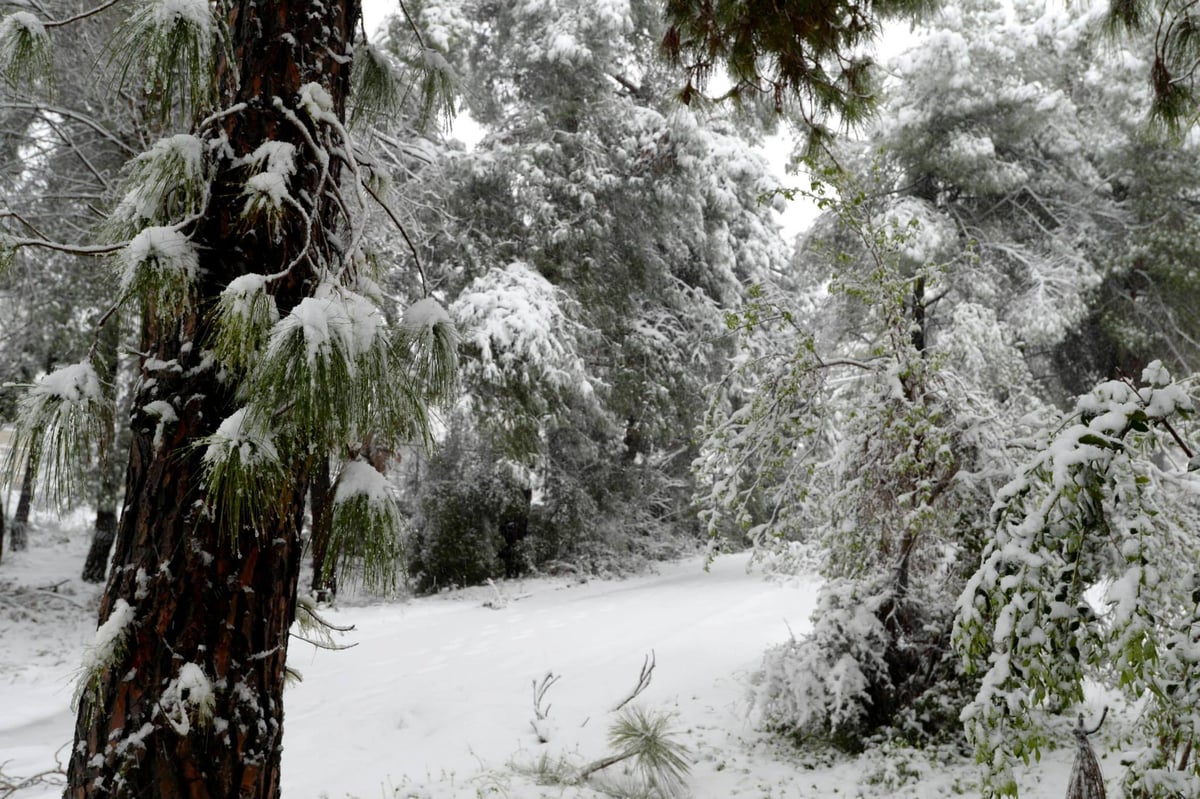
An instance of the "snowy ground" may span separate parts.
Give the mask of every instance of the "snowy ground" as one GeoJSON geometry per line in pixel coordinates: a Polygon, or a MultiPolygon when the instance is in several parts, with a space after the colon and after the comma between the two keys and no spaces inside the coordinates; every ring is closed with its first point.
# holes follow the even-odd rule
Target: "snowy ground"
{"type": "MultiPolygon", "coordinates": [[[[657,657],[652,684],[639,699],[643,706],[671,711],[694,760],[689,786],[696,799],[978,795],[973,766],[960,761],[939,765],[921,753],[872,751],[855,760],[799,753],[756,732],[747,720],[745,680],[765,647],[805,628],[814,597],[814,581],[769,582],[745,571],[745,557],[725,557],[706,574],[699,559],[664,565],[655,574],[617,581],[530,580],[499,585],[505,604],[487,587],[394,603],[344,607],[327,613],[331,621],[356,627],[340,639],[354,648],[335,652],[294,643],[290,663],[304,678],[287,690],[283,793],[286,798],[599,797],[593,786],[540,785],[532,767],[543,759],[579,766],[608,752],[605,741],[611,707],[632,689],[648,652],[657,657]],[[530,723],[534,716],[531,683],[549,672],[561,677],[547,693],[549,743],[539,744],[530,723]]],[[[0,795],[6,798],[5,781],[53,769],[72,734],[71,696],[78,658],[92,635],[98,590],[75,580],[86,548],[86,519],[69,520],[70,535],[56,529],[35,531],[30,551],[5,555],[0,572],[0,795]]],[[[1064,796],[1071,752],[1055,752],[1028,774],[1021,795],[1041,799],[1064,796]]],[[[49,781],[15,793],[19,799],[60,795],[61,776],[49,775],[49,781]]]]}

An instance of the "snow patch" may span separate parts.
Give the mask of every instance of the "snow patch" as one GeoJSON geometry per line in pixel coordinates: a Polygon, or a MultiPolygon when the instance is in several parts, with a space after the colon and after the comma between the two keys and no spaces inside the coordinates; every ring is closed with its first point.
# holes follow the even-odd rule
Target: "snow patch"
{"type": "Polygon", "coordinates": [[[236,452],[240,462],[244,466],[278,461],[279,456],[270,433],[259,425],[253,418],[248,416],[248,409],[244,406],[222,421],[217,430],[212,436],[203,456],[203,462],[211,466],[226,461],[236,452]]]}
{"type": "Polygon", "coordinates": [[[387,506],[391,501],[387,478],[366,462],[361,460],[353,460],[343,466],[337,479],[334,500],[335,504],[340,504],[360,496],[365,497],[372,506],[387,506]]]}
{"type": "Polygon", "coordinates": [[[115,662],[128,637],[130,627],[135,617],[135,610],[125,599],[117,598],[108,619],[97,629],[93,642],[82,658],[85,675],[91,675],[111,667],[115,662]]]}
{"type": "Polygon", "coordinates": [[[88,361],[62,367],[42,377],[29,391],[30,396],[43,396],[76,405],[100,401],[102,397],[101,383],[93,366],[88,361]]]}

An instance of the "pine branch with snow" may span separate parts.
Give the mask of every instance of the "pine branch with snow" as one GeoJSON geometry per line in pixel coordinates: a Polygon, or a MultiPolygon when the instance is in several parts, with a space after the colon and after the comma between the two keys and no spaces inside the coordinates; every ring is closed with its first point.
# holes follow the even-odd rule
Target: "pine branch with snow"
{"type": "Polygon", "coordinates": [[[149,73],[141,78],[152,96],[158,98],[160,116],[166,118],[173,106],[196,109],[207,107],[215,100],[217,89],[212,77],[218,43],[223,38],[223,23],[217,18],[213,6],[206,0],[145,0],[122,23],[112,46],[111,57],[122,85],[133,76],[140,76],[144,67],[149,66],[149,73]]]}
{"type": "Polygon", "coordinates": [[[366,460],[356,459],[344,463],[334,483],[333,512],[329,547],[338,557],[326,559],[326,569],[338,568],[336,576],[339,585],[352,583],[358,578],[367,589],[387,592],[396,589],[402,556],[401,541],[407,524],[385,476],[366,460]]]}
{"type": "Polygon", "coordinates": [[[54,85],[52,46],[48,33],[41,21],[33,14],[27,11],[19,11],[0,18],[0,74],[11,86],[19,87],[35,86],[39,81],[50,87],[54,85]]]}
{"type": "Polygon", "coordinates": [[[65,507],[76,501],[85,482],[85,475],[97,455],[114,410],[106,396],[95,368],[88,360],[57,369],[39,379],[18,402],[17,423],[3,473],[5,484],[12,485],[28,462],[46,485],[54,502],[65,507]]]}

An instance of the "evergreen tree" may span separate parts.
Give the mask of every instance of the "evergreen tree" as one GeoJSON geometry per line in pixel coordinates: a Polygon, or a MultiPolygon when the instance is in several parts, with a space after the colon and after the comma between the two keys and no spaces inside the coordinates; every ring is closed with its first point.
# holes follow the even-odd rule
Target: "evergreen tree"
{"type": "Polygon", "coordinates": [[[851,747],[880,729],[919,738],[957,728],[957,713],[974,691],[946,651],[954,616],[949,611],[991,532],[990,496],[1024,458],[1020,443],[1062,395],[1060,349],[1087,321],[1094,292],[1135,221],[1108,180],[1108,167],[1133,140],[1129,122],[1113,112],[1128,95],[1128,77],[1097,58],[1088,14],[969,1],[944,11],[895,64],[896,83],[880,107],[878,125],[864,141],[829,148],[841,167],[827,167],[833,186],[820,185],[816,200],[828,210],[796,259],[798,286],[764,286],[761,303],[730,319],[743,334],[746,357],[713,406],[700,468],[705,519],[713,536],[748,534],[762,557],[786,569],[796,557],[814,556],[830,580],[814,618],[814,634],[768,654],[758,698],[767,724],[804,735],[819,735],[851,747]]]}
{"type": "MultiPolygon", "coordinates": [[[[408,441],[424,431],[426,403],[449,389],[454,341],[447,315],[435,302],[409,308],[403,320],[388,324],[361,248],[370,191],[345,122],[352,72],[379,66],[353,56],[360,9],[356,2],[276,4],[150,1],[132,10],[110,44],[117,73],[161,115],[192,120],[191,131],[161,138],[127,164],[119,201],[106,222],[111,244],[66,246],[67,252],[113,252],[121,299],[141,311],[140,378],[132,404],[133,437],[113,570],[101,603],[99,632],[80,681],[76,735],[68,771],[67,796],[278,796],[287,632],[295,618],[304,504],[314,465],[333,455],[341,465],[334,484],[334,539],[357,553],[387,554],[399,518],[383,477],[361,459],[341,460],[370,433],[387,441],[408,441]],[[143,63],[154,69],[141,83],[143,63]]],[[[47,374],[21,402],[17,458],[30,454],[55,492],[68,497],[80,465],[101,441],[107,414],[97,363],[88,359],[47,374]]],[[[53,72],[52,40],[77,19],[41,19],[23,10],[0,20],[0,49],[11,80],[48,82],[53,72]]],[[[375,73],[374,85],[400,92],[389,73],[375,73]]],[[[367,578],[388,579],[387,572],[368,571],[367,578]]],[[[13,248],[38,243],[13,238],[13,248]]]]}
{"type": "Polygon", "coordinates": [[[579,2],[557,2],[551,8],[444,3],[422,3],[424,26],[456,67],[469,111],[490,130],[472,153],[448,152],[437,180],[454,187],[425,219],[425,231],[440,231],[423,260],[453,268],[432,278],[446,293],[463,336],[467,412],[454,422],[470,425],[534,496],[528,529],[537,563],[573,560],[598,569],[616,558],[668,549],[670,537],[696,533],[689,505],[692,432],[703,414],[703,387],[723,371],[729,343],[720,308],[740,302],[742,284],[783,265],[783,246],[762,194],[773,186],[764,163],[740,140],[749,130],[727,117],[707,118],[671,107],[667,72],[653,51],[662,29],[656,6],[644,2],[607,4],[598,10],[579,2]]]}

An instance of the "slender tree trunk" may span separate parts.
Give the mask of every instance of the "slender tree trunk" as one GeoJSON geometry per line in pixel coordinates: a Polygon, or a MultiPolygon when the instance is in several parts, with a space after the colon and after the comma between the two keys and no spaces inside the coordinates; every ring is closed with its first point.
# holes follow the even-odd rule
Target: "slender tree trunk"
{"type": "Polygon", "coordinates": [[[331,478],[329,465],[326,459],[314,466],[310,488],[310,505],[312,521],[311,547],[312,551],[312,591],[318,602],[334,598],[337,590],[336,564],[329,562],[329,545],[332,526],[331,501],[331,478]]]}
{"type": "Polygon", "coordinates": [[[0,497],[0,562],[2,562],[3,558],[5,538],[5,515],[3,497],[0,497]]]}
{"type": "Polygon", "coordinates": [[[28,548],[28,527],[36,481],[36,471],[35,467],[36,453],[31,453],[25,468],[17,507],[14,514],[10,535],[10,551],[22,551],[28,548]]]}
{"type": "MultiPolygon", "coordinates": [[[[147,313],[142,332],[142,377],[133,402],[131,447],[112,570],[99,611],[104,632],[114,643],[85,673],[68,773],[67,799],[274,799],[279,798],[285,665],[290,626],[294,618],[301,551],[301,524],[311,462],[293,462],[285,489],[265,503],[271,510],[262,530],[226,531],[227,509],[206,497],[200,441],[237,409],[237,380],[211,362],[207,350],[211,305],[230,280],[248,272],[287,272],[272,288],[282,315],[313,289],[317,275],[311,268],[286,269],[304,246],[331,249],[321,230],[290,220],[279,240],[247,228],[240,216],[246,172],[242,159],[267,140],[287,140],[297,148],[293,195],[313,198],[321,174],[337,175],[338,161],[319,166],[296,121],[310,125],[298,101],[302,85],[321,83],[342,119],[349,75],[348,55],[359,13],[358,0],[279,0],[267,3],[236,0],[228,4],[229,47],[237,66],[219,65],[222,105],[235,109],[216,123],[222,143],[208,210],[190,233],[201,257],[195,309],[164,327],[147,313]],[[156,441],[157,420],[144,409],[155,401],[170,402],[178,418],[156,441]],[[166,362],[180,368],[155,368],[166,362]]],[[[332,207],[321,199],[314,220],[323,224],[332,207]]]]}
{"type": "MultiPolygon", "coordinates": [[[[96,515],[92,539],[82,572],[84,582],[97,583],[103,582],[106,576],[109,557],[116,537],[117,527],[117,506],[121,475],[124,464],[115,451],[117,437],[118,415],[114,414],[104,431],[105,437],[100,443],[100,457],[96,515]]],[[[109,368],[109,378],[105,385],[110,404],[114,404],[117,395],[118,349],[120,335],[119,324],[114,315],[105,329],[101,342],[104,349],[104,358],[109,368]]]]}

